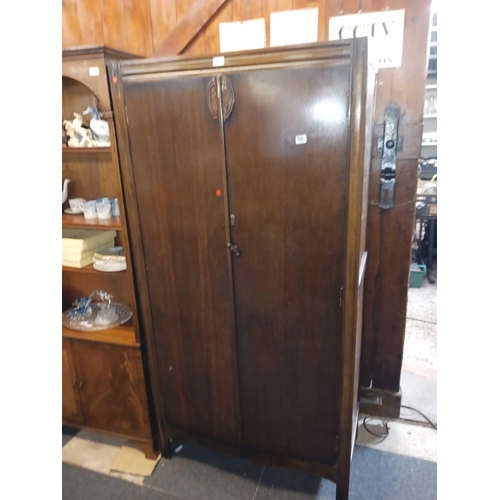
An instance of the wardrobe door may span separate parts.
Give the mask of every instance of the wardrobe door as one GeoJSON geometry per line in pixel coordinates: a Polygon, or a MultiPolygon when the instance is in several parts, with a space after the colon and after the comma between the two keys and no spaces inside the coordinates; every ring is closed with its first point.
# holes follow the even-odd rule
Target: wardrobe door
{"type": "Polygon", "coordinates": [[[340,299],[343,285],[346,226],[346,198],[348,154],[348,116],[349,66],[258,70],[226,75],[235,96],[234,110],[225,123],[225,132],[232,244],[237,246],[242,255],[233,255],[237,339],[243,445],[247,450],[303,460],[333,463],[336,458],[336,437],[338,433],[340,398],[342,310],[340,299]]]}
{"type": "Polygon", "coordinates": [[[147,276],[154,336],[162,395],[163,412],[170,432],[181,431],[230,443],[238,442],[234,337],[234,314],[228,262],[222,167],[222,136],[217,115],[218,103],[215,79],[211,77],[168,77],[157,79],[150,81],[124,81],[124,97],[127,113],[133,172],[147,276]]]}

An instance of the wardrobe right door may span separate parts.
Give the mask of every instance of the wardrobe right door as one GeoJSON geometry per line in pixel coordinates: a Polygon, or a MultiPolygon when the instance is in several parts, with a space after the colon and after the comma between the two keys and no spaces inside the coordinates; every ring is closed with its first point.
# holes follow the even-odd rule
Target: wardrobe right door
{"type": "Polygon", "coordinates": [[[339,418],[341,377],[342,294],[344,274],[348,168],[349,93],[350,77],[349,66],[312,66],[250,70],[226,75],[229,94],[234,93],[234,107],[224,123],[231,230],[233,259],[242,444],[246,451],[300,460],[335,463],[339,418]]]}

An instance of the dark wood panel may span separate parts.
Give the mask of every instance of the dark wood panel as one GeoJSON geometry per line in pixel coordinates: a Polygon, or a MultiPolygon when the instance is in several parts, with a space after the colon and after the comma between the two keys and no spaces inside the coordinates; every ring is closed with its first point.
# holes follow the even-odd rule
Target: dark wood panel
{"type": "Polygon", "coordinates": [[[364,230],[363,211],[366,204],[363,198],[367,196],[366,181],[368,166],[364,163],[370,156],[371,147],[369,132],[372,128],[365,122],[372,106],[366,99],[373,94],[367,88],[374,85],[374,75],[369,76],[370,70],[367,51],[367,39],[354,40],[350,89],[350,114],[349,175],[345,272],[344,305],[342,340],[342,389],[337,490],[336,496],[337,500],[343,500],[348,498],[351,462],[357,426],[358,412],[358,376],[360,355],[362,295],[366,264],[366,254],[360,255],[364,230]]]}
{"type": "Polygon", "coordinates": [[[421,154],[417,139],[422,122],[425,70],[425,58],[430,8],[430,0],[423,2],[411,2],[407,0],[394,0],[384,3],[377,0],[361,0],[363,12],[380,10],[387,7],[392,10],[405,8],[405,28],[403,50],[403,62],[400,68],[380,70],[377,77],[375,123],[380,125],[375,130],[380,130],[386,106],[393,102],[399,105],[402,113],[400,130],[405,139],[404,150],[398,157],[395,195],[397,205],[389,210],[382,210],[378,207],[380,186],[380,161],[377,157],[372,162],[370,178],[367,237],[368,258],[363,317],[363,338],[360,369],[360,382],[363,386],[398,392],[399,388],[404,340],[411,241],[414,223],[414,200],[417,184],[417,158],[421,154]]]}
{"type": "Polygon", "coordinates": [[[238,340],[238,361],[243,442],[247,449],[259,452],[268,451],[291,458],[333,462],[339,417],[342,314],[339,300],[343,281],[348,140],[346,95],[349,90],[349,67],[256,71],[228,76],[237,98],[233,113],[225,123],[230,212],[235,215],[235,223],[231,228],[232,242],[241,248],[242,256],[233,258],[238,340]],[[307,134],[307,144],[296,144],[296,136],[307,134]]]}
{"type": "Polygon", "coordinates": [[[141,228],[135,194],[135,183],[131,164],[130,147],[123,97],[122,80],[117,62],[110,62],[110,89],[113,96],[113,102],[117,139],[121,146],[118,150],[123,181],[123,189],[126,202],[126,214],[128,225],[132,230],[130,234],[131,247],[128,252],[132,257],[136,287],[139,292],[137,298],[139,306],[141,338],[147,339],[145,343],[145,351],[147,355],[147,369],[145,373],[150,404],[150,415],[154,415],[157,419],[152,419],[154,429],[156,420],[158,427],[158,438],[161,449],[164,456],[171,456],[171,449],[167,427],[163,413],[162,393],[160,384],[157,353],[154,344],[154,339],[144,257],[141,228]]]}
{"type": "Polygon", "coordinates": [[[229,442],[237,442],[237,426],[233,342],[233,307],[231,299],[224,224],[224,198],[216,194],[223,188],[219,126],[210,113],[206,96],[210,78],[174,78],[147,83],[123,85],[129,121],[129,134],[135,190],[141,230],[151,312],[163,399],[163,409],[167,423],[203,435],[229,442]]]}
{"type": "Polygon", "coordinates": [[[149,419],[141,354],[139,349],[119,346],[114,346],[74,340],[72,344],[76,364],[85,421],[87,426],[125,434],[131,437],[151,439],[151,431],[149,419]]]}
{"type": "MultiPolygon", "coordinates": [[[[401,118],[402,125],[422,123],[424,103],[424,89],[427,72],[426,64],[427,60],[427,46],[431,0],[427,0],[420,2],[413,2],[406,0],[391,0],[391,9],[405,9],[405,21],[402,64],[400,68],[393,70],[392,95],[392,102],[396,102],[404,111],[401,118]]],[[[417,159],[420,155],[420,151],[413,157],[417,159]]]]}
{"type": "Polygon", "coordinates": [[[62,417],[63,421],[70,422],[76,424],[83,424],[83,416],[75,369],[72,350],[71,347],[71,341],[63,339],[62,342],[62,417]]]}
{"type": "Polygon", "coordinates": [[[410,253],[412,233],[408,227],[408,219],[414,220],[415,196],[417,185],[416,163],[411,160],[398,160],[396,175],[395,206],[389,210],[383,210],[378,207],[379,195],[380,159],[372,162],[369,197],[371,201],[368,211],[367,243],[371,245],[378,243],[371,255],[369,246],[366,285],[365,286],[364,327],[363,334],[365,339],[362,351],[361,376],[364,385],[370,376],[374,387],[399,391],[399,386],[402,361],[406,316],[408,277],[411,253],[410,253]],[[391,297],[390,301],[378,297],[382,294],[391,297]],[[397,286],[401,293],[395,294],[393,290],[397,286]],[[387,243],[381,250],[382,242],[387,243]]]}

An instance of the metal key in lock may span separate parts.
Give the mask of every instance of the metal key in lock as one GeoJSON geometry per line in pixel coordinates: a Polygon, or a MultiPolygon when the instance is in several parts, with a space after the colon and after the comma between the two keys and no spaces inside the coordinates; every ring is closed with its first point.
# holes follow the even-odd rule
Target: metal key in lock
{"type": "Polygon", "coordinates": [[[234,253],[236,257],[239,257],[241,254],[241,252],[236,245],[231,244],[233,243],[228,242],[227,245],[230,251],[234,253]]]}

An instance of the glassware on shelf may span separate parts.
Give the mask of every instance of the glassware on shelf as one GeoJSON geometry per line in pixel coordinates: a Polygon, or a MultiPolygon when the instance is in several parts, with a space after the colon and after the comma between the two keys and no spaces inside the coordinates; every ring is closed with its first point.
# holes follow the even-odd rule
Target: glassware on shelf
{"type": "Polygon", "coordinates": [[[114,217],[119,217],[120,215],[119,207],[118,198],[114,198],[110,200],[111,204],[111,215],[114,217]]]}
{"type": "Polygon", "coordinates": [[[84,214],[84,218],[87,220],[88,219],[96,219],[98,216],[96,204],[96,200],[90,200],[90,201],[83,202],[81,206],[84,214]]]}
{"type": "Polygon", "coordinates": [[[111,217],[111,206],[112,208],[111,202],[112,201],[107,198],[100,198],[96,200],[96,203],[97,215],[100,220],[104,220],[112,218],[111,217]]]}
{"type": "Polygon", "coordinates": [[[91,297],[84,297],[76,300],[73,304],[74,308],[69,310],[68,313],[70,323],[76,323],[88,319],[92,314],[92,310],[90,306],[91,302],[91,297]]]}
{"type": "Polygon", "coordinates": [[[132,312],[128,306],[121,304],[112,302],[112,295],[102,290],[95,290],[87,297],[77,299],[73,304],[75,307],[64,312],[62,316],[62,321],[63,325],[71,329],[90,332],[113,328],[128,321],[132,317],[132,312]],[[93,296],[97,296],[101,300],[98,302],[92,301],[93,296]]]}

